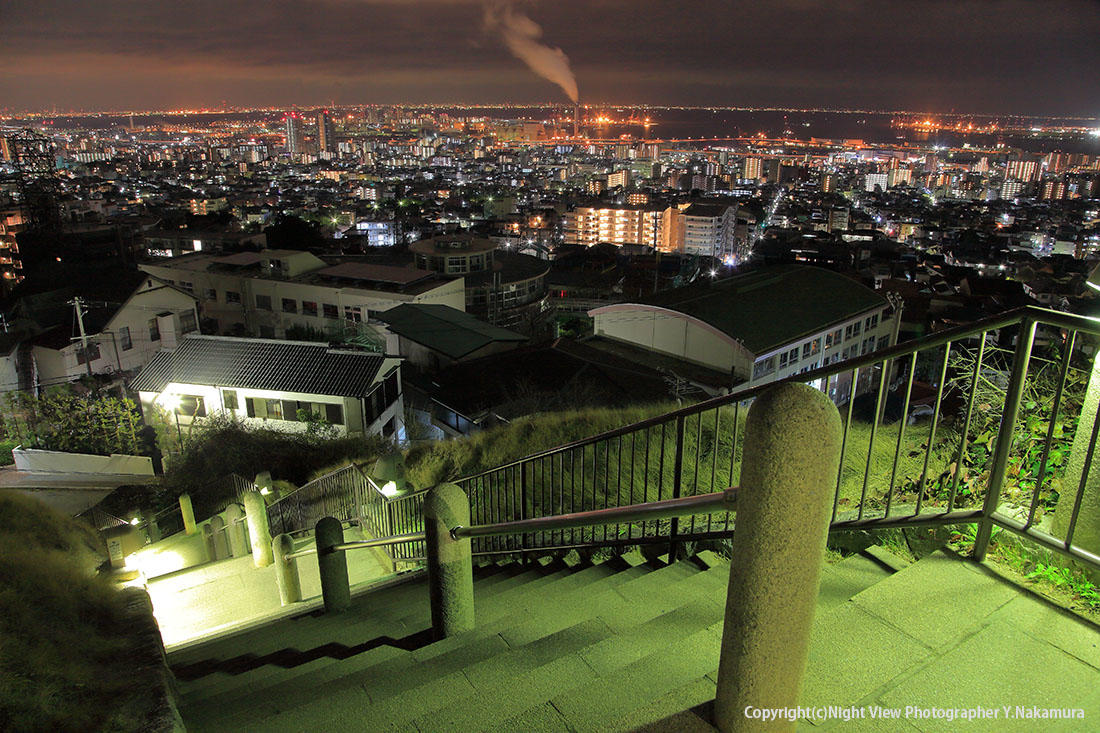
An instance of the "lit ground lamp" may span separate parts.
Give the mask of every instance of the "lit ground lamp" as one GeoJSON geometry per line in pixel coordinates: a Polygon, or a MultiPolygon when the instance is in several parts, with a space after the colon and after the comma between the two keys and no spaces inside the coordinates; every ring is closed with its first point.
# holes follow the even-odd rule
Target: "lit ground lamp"
{"type": "Polygon", "coordinates": [[[368,478],[376,490],[386,497],[391,498],[401,495],[408,490],[408,486],[403,455],[398,452],[383,454],[375,463],[368,478]]]}
{"type": "MultiPolygon", "coordinates": [[[[1095,451],[1086,477],[1082,476],[1094,436],[1097,410],[1100,405],[1100,347],[1095,356],[1072,447],[1067,463],[1064,479],[1065,488],[1053,519],[1055,534],[1063,539],[1066,535],[1071,519],[1077,488],[1082,486],[1082,494],[1073,536],[1073,544],[1094,554],[1100,555],[1100,451],[1095,451]]],[[[1087,284],[1094,295],[1100,295],[1100,264],[1089,273],[1087,284]]],[[[1100,311],[1100,307],[1093,307],[1093,313],[1100,311]]]]}

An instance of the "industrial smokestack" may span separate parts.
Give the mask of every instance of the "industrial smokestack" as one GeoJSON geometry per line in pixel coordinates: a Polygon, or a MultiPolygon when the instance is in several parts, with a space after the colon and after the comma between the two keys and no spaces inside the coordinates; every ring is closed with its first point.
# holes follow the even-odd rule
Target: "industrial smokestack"
{"type": "Polygon", "coordinates": [[[573,133],[574,139],[579,138],[579,132],[580,112],[579,101],[574,103],[573,133]]]}

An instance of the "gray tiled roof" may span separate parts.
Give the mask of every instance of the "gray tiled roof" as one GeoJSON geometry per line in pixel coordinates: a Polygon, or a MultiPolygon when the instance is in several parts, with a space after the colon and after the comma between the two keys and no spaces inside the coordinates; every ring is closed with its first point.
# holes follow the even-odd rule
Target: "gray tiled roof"
{"type": "Polygon", "coordinates": [[[385,358],[379,354],[330,348],[327,344],[319,343],[192,335],[184,338],[175,350],[159,352],[132,383],[131,388],[137,391],[160,392],[171,382],[191,384],[344,396],[359,396],[367,394],[385,358]]]}
{"type": "Polygon", "coordinates": [[[472,315],[444,305],[434,304],[404,304],[377,314],[378,319],[388,324],[390,331],[456,359],[466,355],[496,341],[522,342],[527,340],[525,336],[481,321],[472,315]]]}

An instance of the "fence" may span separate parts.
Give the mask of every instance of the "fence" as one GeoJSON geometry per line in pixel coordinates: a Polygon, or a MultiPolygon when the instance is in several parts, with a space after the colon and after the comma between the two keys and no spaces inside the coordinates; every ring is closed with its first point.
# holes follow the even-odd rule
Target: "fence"
{"type": "MultiPolygon", "coordinates": [[[[993,524],[1027,536],[1049,547],[1100,565],[1100,559],[1072,543],[1092,455],[1090,451],[1076,492],[1060,498],[1056,480],[1063,471],[1082,404],[1100,324],[1092,319],[1029,307],[808,372],[795,378],[824,390],[840,408],[844,422],[842,461],[836,480],[832,514],[832,529],[980,523],[974,554],[983,554],[993,524]],[[1056,538],[1052,520],[1058,505],[1071,516],[1063,536],[1056,538]],[[870,383],[871,395],[859,396],[857,385],[870,383]]],[[[470,495],[473,524],[491,524],[717,492],[739,483],[741,443],[747,404],[769,385],[741,389],[673,412],[519,459],[456,481],[470,495]]],[[[475,553],[655,542],[675,543],[728,536],[733,522],[729,512],[473,539],[475,553]]]]}
{"type": "MultiPolygon", "coordinates": [[[[374,537],[383,537],[422,531],[423,523],[420,509],[423,501],[423,492],[396,499],[383,495],[359,466],[353,463],[314,480],[268,506],[269,523],[273,534],[305,532],[312,531],[317,521],[326,516],[334,517],[344,522],[357,524],[374,537]]],[[[417,541],[390,546],[387,551],[394,560],[404,561],[420,559],[424,556],[423,542],[417,541]]]]}

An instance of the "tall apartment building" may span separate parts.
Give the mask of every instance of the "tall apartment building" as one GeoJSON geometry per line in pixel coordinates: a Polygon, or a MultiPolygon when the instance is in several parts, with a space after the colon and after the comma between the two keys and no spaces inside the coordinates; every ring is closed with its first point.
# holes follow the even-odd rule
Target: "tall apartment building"
{"type": "Polygon", "coordinates": [[[744,180],[760,180],[763,176],[763,162],[760,158],[748,157],[743,160],[742,165],[741,178],[744,180]]]}
{"type": "Polygon", "coordinates": [[[704,204],[694,203],[681,207],[671,207],[662,212],[661,250],[671,252],[720,258],[734,252],[737,215],[737,207],[723,204],[704,204]]]}
{"type": "Polygon", "coordinates": [[[1017,160],[1011,160],[1006,163],[1005,175],[1006,179],[1013,179],[1018,181],[1029,182],[1037,179],[1040,172],[1040,166],[1037,161],[1031,160],[1015,159],[1017,160]]]}
{"type": "Polygon", "coordinates": [[[297,112],[289,112],[285,117],[285,126],[286,150],[289,155],[294,156],[304,152],[304,139],[302,118],[297,112]]]}
{"type": "Polygon", "coordinates": [[[323,153],[332,151],[334,147],[333,143],[331,122],[325,109],[316,113],[316,123],[318,130],[317,135],[318,147],[318,151],[323,153]]]}
{"type": "Polygon", "coordinates": [[[637,206],[618,206],[614,207],[578,207],[563,216],[564,243],[591,246],[604,242],[616,244],[635,244],[656,247],[661,246],[662,213],[660,209],[637,206]]]}
{"type": "Polygon", "coordinates": [[[24,279],[21,259],[17,242],[17,234],[24,229],[27,223],[27,217],[26,210],[22,207],[14,207],[0,210],[0,294],[7,294],[24,279]]]}

